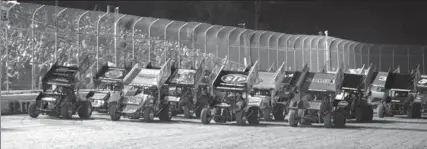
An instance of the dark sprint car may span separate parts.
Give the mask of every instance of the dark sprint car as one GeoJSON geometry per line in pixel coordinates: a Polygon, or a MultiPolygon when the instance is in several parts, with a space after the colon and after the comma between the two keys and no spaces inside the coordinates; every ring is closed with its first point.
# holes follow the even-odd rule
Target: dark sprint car
{"type": "Polygon", "coordinates": [[[79,77],[77,74],[81,75],[85,73],[89,67],[90,62],[88,56],[83,62],[81,62],[79,67],[75,66],[65,66],[59,65],[57,61],[44,76],[42,79],[42,90],[36,98],[35,102],[30,103],[28,111],[31,118],[37,118],[41,114],[46,114],[50,116],[62,116],[63,119],[69,119],[76,113],[80,116],[78,117],[86,119],[91,117],[92,111],[91,103],[90,101],[79,98],[78,87],[76,92],[75,90],[75,86],[79,86],[79,77]]]}
{"type": "Polygon", "coordinates": [[[421,116],[422,105],[421,100],[415,100],[413,92],[416,81],[413,79],[411,74],[406,74],[393,72],[389,72],[385,79],[385,86],[384,84],[385,93],[385,97],[378,106],[378,117],[382,118],[387,115],[387,116],[400,115],[404,114],[411,118],[420,118],[421,116]]]}
{"type": "MultiPolygon", "coordinates": [[[[137,89],[134,95],[129,96],[125,96],[115,101],[110,99],[109,113],[112,120],[115,121],[119,120],[122,116],[127,117],[131,119],[138,119],[143,116],[145,122],[150,122],[154,120],[154,117],[158,117],[162,121],[170,121],[172,117],[172,110],[170,110],[170,105],[168,101],[164,98],[166,90],[163,86],[164,84],[171,74],[171,63],[169,58],[164,65],[160,68],[152,67],[150,63],[144,68],[137,63],[125,77],[123,82],[125,86],[131,86],[137,89]]],[[[124,95],[129,95],[128,90],[124,90],[124,95]]]]}
{"type": "Polygon", "coordinates": [[[212,96],[207,107],[203,108],[201,115],[201,120],[203,124],[209,124],[212,119],[218,123],[224,123],[228,121],[236,120],[238,125],[244,125],[247,121],[251,124],[259,124],[259,117],[258,117],[260,110],[258,106],[250,106],[249,104],[248,93],[251,89],[254,82],[256,81],[257,71],[256,72],[258,62],[255,63],[250,70],[245,70],[244,72],[238,71],[230,71],[224,70],[224,65],[221,67],[212,80],[210,84],[211,94],[212,96]]]}
{"type": "Polygon", "coordinates": [[[420,100],[423,104],[423,108],[424,112],[427,112],[427,75],[420,75],[420,79],[419,77],[417,84],[416,100],[420,100]]]}
{"type": "Polygon", "coordinates": [[[257,81],[253,86],[253,91],[250,96],[249,101],[250,106],[256,106],[260,107],[263,117],[265,121],[271,121],[271,113],[275,120],[284,120],[284,113],[283,113],[285,105],[284,102],[279,101],[278,93],[280,93],[283,88],[283,80],[285,76],[284,65],[286,63],[283,63],[276,72],[258,72],[258,77],[257,81]]]}
{"type": "Polygon", "coordinates": [[[344,109],[348,106],[348,102],[343,100],[336,100],[335,97],[339,90],[339,86],[341,79],[342,72],[339,68],[336,74],[332,74],[319,72],[319,73],[310,72],[306,64],[296,84],[295,98],[291,102],[289,108],[289,119],[288,121],[290,126],[295,127],[299,124],[302,125],[309,125],[314,122],[315,123],[323,123],[327,128],[336,127],[345,127],[346,119],[346,112],[344,109]]]}
{"type": "Polygon", "coordinates": [[[194,112],[198,118],[199,117],[202,109],[205,105],[205,102],[196,100],[200,93],[199,89],[199,85],[201,81],[205,75],[205,70],[204,63],[206,61],[202,61],[197,69],[179,69],[172,66],[172,74],[166,82],[165,86],[168,88],[168,92],[166,96],[165,95],[166,100],[170,102],[171,109],[174,116],[183,109],[184,113],[184,117],[189,118],[193,117],[194,112]]]}
{"type": "Polygon", "coordinates": [[[341,94],[337,95],[336,98],[338,100],[344,100],[348,102],[349,106],[344,109],[348,111],[347,119],[351,119],[355,118],[357,122],[368,122],[372,121],[373,117],[373,110],[372,106],[368,104],[367,99],[365,96],[368,89],[368,85],[371,83],[373,71],[372,67],[369,66],[367,75],[361,74],[363,73],[358,74],[344,73],[343,79],[341,83],[341,94]]]}
{"type": "Polygon", "coordinates": [[[93,110],[102,113],[108,113],[108,104],[110,99],[114,101],[119,100],[116,98],[121,98],[123,95],[123,80],[132,67],[130,66],[133,64],[126,66],[123,68],[115,67],[108,64],[110,63],[105,63],[96,74],[93,78],[96,90],[90,91],[85,98],[89,99],[92,103],[93,110]]]}

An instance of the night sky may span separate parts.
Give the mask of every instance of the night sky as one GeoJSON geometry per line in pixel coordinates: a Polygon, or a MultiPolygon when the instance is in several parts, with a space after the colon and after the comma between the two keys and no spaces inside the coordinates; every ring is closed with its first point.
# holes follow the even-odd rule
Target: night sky
{"type": "MultiPolygon", "coordinates": [[[[384,1],[329,1],[323,0],[311,1],[306,0],[302,1],[282,1],[264,2],[260,8],[259,29],[294,34],[318,34],[319,31],[328,29],[330,36],[363,42],[383,44],[418,44],[427,45],[427,1],[420,0],[384,1]]],[[[59,6],[84,9],[94,10],[96,4],[102,11],[106,11],[106,5],[116,6],[120,7],[120,12],[123,13],[149,17],[155,17],[183,21],[195,21],[221,25],[236,26],[240,23],[246,23],[246,28],[254,29],[254,2],[250,1],[216,2],[225,4],[213,6],[197,1],[91,1],[58,1],[59,6]]],[[[55,1],[30,1],[34,3],[55,5],[55,1]]]]}

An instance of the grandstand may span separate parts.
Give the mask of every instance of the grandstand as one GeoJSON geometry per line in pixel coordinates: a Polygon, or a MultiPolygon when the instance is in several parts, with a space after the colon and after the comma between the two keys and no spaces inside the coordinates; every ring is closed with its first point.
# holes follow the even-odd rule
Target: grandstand
{"type": "MultiPolygon", "coordinates": [[[[69,62],[74,64],[83,56],[88,55],[94,60],[98,59],[99,65],[108,61],[115,62],[115,57],[120,65],[133,60],[142,63],[150,61],[158,66],[165,60],[161,58],[161,53],[166,53],[169,58],[182,60],[181,67],[190,67],[205,57],[209,59],[209,69],[213,68],[221,59],[227,56],[229,60],[228,69],[242,69],[245,56],[252,61],[258,60],[260,64],[260,69],[268,69],[273,63],[276,67],[285,61],[287,70],[301,69],[306,62],[313,71],[320,71],[326,62],[325,53],[329,50],[331,67],[335,69],[339,66],[345,65],[349,68],[357,68],[371,63],[380,70],[386,71],[390,68],[394,69],[399,65],[402,72],[409,72],[419,64],[423,73],[427,67],[425,58],[427,48],[422,46],[408,45],[383,45],[363,43],[332,37],[313,35],[295,35],[266,31],[253,30],[235,27],[224,26],[195,22],[185,22],[154,18],[102,12],[77,9],[25,3],[12,7],[9,14],[10,24],[6,30],[7,36],[2,36],[2,40],[6,42],[2,56],[3,67],[8,69],[3,75],[2,82],[2,90],[25,90],[38,88],[38,80],[56,60],[61,63],[69,62]],[[31,72],[34,67],[34,74],[31,72]]],[[[92,73],[94,73],[96,68],[94,65],[92,73]]]]}

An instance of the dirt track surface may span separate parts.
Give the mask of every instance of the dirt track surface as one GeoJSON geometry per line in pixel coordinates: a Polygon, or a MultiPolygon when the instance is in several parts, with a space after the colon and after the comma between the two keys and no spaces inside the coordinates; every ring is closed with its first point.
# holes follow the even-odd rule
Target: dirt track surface
{"type": "Polygon", "coordinates": [[[203,148],[220,149],[251,148],[255,149],[266,148],[320,149],[408,149],[427,149],[427,115],[420,119],[408,119],[401,117],[390,117],[382,119],[376,118],[373,123],[362,124],[349,121],[346,129],[328,129],[319,124],[294,128],[289,127],[286,122],[262,122],[257,126],[237,126],[233,123],[202,125],[198,119],[189,120],[174,116],[174,121],[169,123],[145,123],[140,120],[123,119],[117,122],[110,121],[108,116],[95,113],[90,120],[79,120],[75,115],[73,120],[52,119],[46,116],[41,116],[37,119],[30,118],[26,115],[1,116],[1,148],[10,149],[17,148],[21,149],[30,148],[38,149],[47,148],[98,148],[102,149],[113,148],[134,148],[165,149],[169,148],[178,149],[203,148]]]}

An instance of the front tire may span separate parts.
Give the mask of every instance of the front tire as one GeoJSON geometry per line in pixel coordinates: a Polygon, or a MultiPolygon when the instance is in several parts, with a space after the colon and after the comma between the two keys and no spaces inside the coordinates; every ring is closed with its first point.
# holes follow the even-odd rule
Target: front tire
{"type": "Polygon", "coordinates": [[[260,120],[258,116],[259,114],[259,109],[255,108],[249,108],[247,112],[246,111],[246,115],[248,123],[253,125],[255,124],[259,124],[260,120]]]}
{"type": "Polygon", "coordinates": [[[87,119],[91,117],[92,113],[92,107],[91,102],[87,101],[81,101],[80,104],[81,107],[79,109],[78,114],[81,119],[87,119]]]}
{"type": "Polygon", "coordinates": [[[380,118],[384,118],[385,112],[385,105],[382,103],[378,105],[377,114],[378,112],[378,117],[380,118]]]}
{"type": "Polygon", "coordinates": [[[244,109],[239,110],[241,111],[236,112],[236,123],[239,125],[244,125],[246,122],[246,113],[244,109]]]}
{"type": "Polygon", "coordinates": [[[69,102],[63,102],[61,106],[61,114],[63,119],[71,119],[73,112],[73,104],[69,102]]]}
{"type": "Polygon", "coordinates": [[[35,102],[30,103],[30,104],[28,108],[28,113],[31,118],[37,118],[40,114],[40,113],[37,109],[37,101],[35,102]]]}
{"type": "Polygon", "coordinates": [[[193,117],[192,107],[191,104],[188,104],[183,107],[184,117],[190,119],[193,117]]]}
{"type": "Polygon", "coordinates": [[[368,105],[365,106],[365,111],[363,121],[368,122],[372,122],[373,120],[373,110],[372,106],[368,105]]]}
{"type": "Polygon", "coordinates": [[[121,116],[121,113],[119,111],[119,105],[116,103],[110,103],[108,110],[110,117],[112,121],[116,121],[120,120],[121,116]]]}
{"type": "Polygon", "coordinates": [[[202,123],[205,124],[209,124],[212,118],[212,115],[210,109],[205,107],[205,108],[202,109],[200,117],[202,123]]]}
{"type": "Polygon", "coordinates": [[[296,121],[297,114],[297,110],[295,109],[289,109],[289,116],[288,120],[289,126],[293,127],[297,127],[298,123],[297,119],[296,121]]]}
{"type": "Polygon", "coordinates": [[[154,112],[154,108],[150,106],[146,107],[145,107],[143,115],[145,123],[146,122],[152,122],[154,119],[154,114],[155,116],[154,112]]]}

